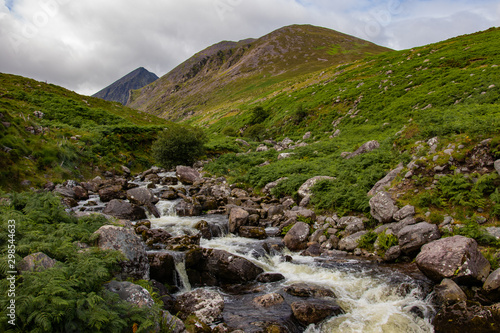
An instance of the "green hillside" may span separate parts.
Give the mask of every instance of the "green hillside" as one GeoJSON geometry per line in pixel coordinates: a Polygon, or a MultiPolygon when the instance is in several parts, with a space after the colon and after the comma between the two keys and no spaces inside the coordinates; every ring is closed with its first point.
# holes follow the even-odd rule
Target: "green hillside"
{"type": "Polygon", "coordinates": [[[333,211],[343,215],[355,212],[369,214],[367,191],[401,162],[405,167],[396,181],[397,196],[401,204],[411,203],[417,207],[422,217],[429,220],[429,211],[436,220],[446,214],[453,214],[457,220],[465,220],[475,214],[495,222],[500,215],[499,177],[493,167],[493,161],[500,158],[500,67],[500,29],[493,28],[485,31],[410,50],[391,52],[348,63],[283,83],[281,91],[257,94],[251,102],[229,105],[211,119],[197,118],[198,123],[203,124],[226,140],[228,134],[234,136],[242,132],[254,149],[265,139],[281,140],[286,136],[295,141],[300,140],[307,131],[312,133],[311,138],[304,140],[309,146],[283,151],[293,153],[289,158],[277,160],[280,152],[274,151],[224,155],[206,167],[210,172],[226,176],[233,181],[259,189],[269,182],[286,177],[272,192],[279,196],[291,195],[297,197],[297,190],[308,178],[319,175],[336,177],[335,181],[318,182],[312,203],[316,209],[333,211]],[[373,152],[350,159],[341,158],[342,152],[352,152],[369,140],[378,140],[381,147],[373,152]],[[419,166],[409,178],[403,178],[410,170],[406,167],[412,159],[419,166]],[[433,137],[439,138],[434,152],[426,142],[433,137]],[[263,115],[256,123],[254,115],[257,107],[264,110],[263,115]],[[269,165],[259,166],[267,161],[269,165]]]}
{"type": "Polygon", "coordinates": [[[88,178],[107,170],[118,169],[121,164],[134,169],[141,169],[152,164],[149,151],[152,140],[156,137],[156,132],[164,127],[169,122],[139,111],[124,107],[117,103],[108,102],[95,98],[80,95],[60,87],[17,76],[0,73],[0,187],[4,189],[21,189],[21,182],[26,181],[25,187],[39,187],[49,181],[60,181],[70,178],[75,179],[88,178]],[[38,112],[44,113],[42,118],[37,117],[38,112]]]}

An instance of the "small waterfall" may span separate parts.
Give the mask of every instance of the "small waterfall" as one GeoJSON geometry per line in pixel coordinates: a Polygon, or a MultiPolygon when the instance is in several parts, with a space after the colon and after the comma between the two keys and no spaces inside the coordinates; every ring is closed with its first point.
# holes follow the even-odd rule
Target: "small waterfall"
{"type": "Polygon", "coordinates": [[[180,279],[176,282],[178,282],[177,286],[178,286],[180,290],[179,293],[182,293],[186,292],[191,291],[191,287],[185,266],[185,262],[186,261],[182,260],[177,262],[175,262],[175,267],[178,279],[180,279]]]}

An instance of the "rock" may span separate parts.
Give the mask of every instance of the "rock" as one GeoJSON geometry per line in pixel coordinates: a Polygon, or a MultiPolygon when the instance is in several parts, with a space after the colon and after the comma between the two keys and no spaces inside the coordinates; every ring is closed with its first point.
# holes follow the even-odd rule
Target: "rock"
{"type": "Polygon", "coordinates": [[[280,160],[284,159],[289,158],[295,154],[293,153],[280,153],[277,158],[279,160],[280,160]]]}
{"type": "Polygon", "coordinates": [[[307,246],[307,242],[309,235],[310,229],[309,225],[303,222],[297,222],[287,233],[283,239],[283,242],[288,249],[292,251],[297,251],[305,249],[307,246]]]}
{"type": "Polygon", "coordinates": [[[398,167],[393,170],[392,170],[382,179],[377,182],[368,193],[368,196],[372,196],[381,191],[385,191],[386,187],[390,186],[391,182],[395,179],[404,168],[404,167],[401,163],[398,167]]]}
{"type": "Polygon", "coordinates": [[[285,277],[280,273],[262,273],[255,279],[259,282],[264,283],[268,283],[280,281],[285,279],[285,277]]]}
{"type": "Polygon", "coordinates": [[[239,143],[240,143],[245,146],[250,147],[250,144],[244,140],[242,139],[237,138],[237,139],[234,140],[239,143]]]}
{"type": "Polygon", "coordinates": [[[103,202],[107,202],[111,201],[115,199],[124,199],[126,198],[126,194],[121,185],[112,185],[107,187],[106,187],[99,190],[98,193],[101,201],[103,202]]]}
{"type": "Polygon", "coordinates": [[[127,167],[122,165],[121,167],[120,167],[123,173],[128,176],[131,174],[131,170],[127,167]]]}
{"type": "Polygon", "coordinates": [[[211,249],[207,251],[204,269],[213,276],[220,282],[225,283],[244,283],[255,280],[257,276],[263,272],[263,269],[257,266],[248,260],[244,258],[222,250],[211,249]]]}
{"type": "Polygon", "coordinates": [[[142,232],[142,235],[145,242],[147,246],[153,246],[153,244],[168,244],[170,239],[172,238],[172,235],[165,230],[163,229],[149,229],[142,232]]]}
{"type": "Polygon", "coordinates": [[[166,328],[166,332],[175,333],[182,333],[187,332],[184,323],[178,317],[174,316],[169,312],[164,310],[162,319],[164,323],[166,323],[168,326],[163,328],[165,329],[166,328]]]}
{"type": "Polygon", "coordinates": [[[401,249],[399,245],[395,245],[397,246],[393,246],[388,249],[383,256],[383,260],[390,262],[394,261],[400,257],[401,253],[401,249]]]}
{"type": "Polygon", "coordinates": [[[198,171],[190,167],[184,166],[177,166],[176,169],[176,175],[180,182],[184,184],[192,185],[195,182],[201,179],[201,176],[198,171]]]}
{"type": "Polygon", "coordinates": [[[74,189],[73,188],[60,185],[57,185],[53,191],[61,195],[66,198],[70,198],[74,199],[76,198],[74,189]]]}
{"type": "Polygon", "coordinates": [[[325,288],[309,284],[303,283],[296,283],[291,285],[284,288],[284,291],[289,294],[298,297],[303,297],[307,298],[312,297],[319,298],[323,298],[327,297],[332,298],[336,298],[335,294],[332,290],[325,288]]]}
{"type": "Polygon", "coordinates": [[[348,216],[346,217],[342,217],[339,222],[338,227],[338,228],[342,229],[346,229],[344,235],[347,236],[351,235],[359,231],[365,230],[364,225],[362,219],[354,216],[348,216]]]}
{"type": "Polygon", "coordinates": [[[193,315],[197,317],[202,322],[207,325],[210,325],[215,322],[222,319],[222,312],[224,308],[224,298],[217,292],[204,289],[197,289],[178,296],[174,306],[175,312],[178,312],[179,317],[184,320],[186,320],[188,316],[193,315]]]}
{"type": "Polygon", "coordinates": [[[291,306],[294,317],[301,323],[304,325],[316,324],[328,317],[343,314],[344,312],[340,306],[323,302],[317,301],[299,301],[291,303],[291,306]]]}
{"type": "Polygon", "coordinates": [[[127,198],[130,202],[139,205],[143,205],[154,204],[158,202],[159,200],[153,193],[151,190],[143,187],[139,187],[137,188],[131,189],[126,192],[127,198]]]}
{"type": "Polygon", "coordinates": [[[212,235],[211,228],[207,221],[201,220],[193,227],[198,230],[199,230],[202,238],[210,240],[211,238],[212,240],[212,235]]]}
{"type": "Polygon", "coordinates": [[[175,285],[176,274],[174,257],[170,253],[162,252],[151,252],[147,253],[149,265],[150,265],[150,278],[158,281],[165,284],[171,285],[175,285]]]}
{"type": "Polygon", "coordinates": [[[334,177],[324,176],[317,176],[309,179],[301,185],[297,192],[300,198],[303,198],[308,197],[312,195],[312,191],[311,190],[314,185],[319,181],[324,180],[335,180],[335,178],[334,177]]]}
{"type": "Polygon", "coordinates": [[[500,239],[500,227],[487,227],[486,230],[489,234],[495,237],[496,239],[500,239]]]}
{"type": "Polygon", "coordinates": [[[284,302],[284,300],[283,296],[277,293],[270,293],[272,294],[268,294],[257,297],[252,300],[252,302],[256,305],[260,307],[269,307],[274,306],[280,304],[284,302]]]}
{"type": "Polygon", "coordinates": [[[406,218],[392,225],[390,228],[396,236],[403,228],[404,228],[407,226],[414,225],[417,223],[414,217],[407,217],[406,218]]]}
{"type": "Polygon", "coordinates": [[[458,302],[462,302],[467,300],[467,296],[464,292],[453,280],[445,278],[440,284],[434,287],[434,291],[436,295],[437,300],[439,304],[448,305],[454,304],[458,302]]]}
{"type": "Polygon", "coordinates": [[[492,272],[488,277],[485,282],[483,286],[483,289],[487,292],[496,291],[500,289],[500,268],[492,272]]]}
{"type": "Polygon", "coordinates": [[[360,241],[361,237],[367,233],[367,231],[360,231],[356,233],[343,238],[339,241],[338,245],[338,249],[344,251],[352,251],[356,248],[358,247],[359,239],[360,241]]]}
{"type": "Polygon", "coordinates": [[[237,207],[231,209],[231,212],[229,216],[229,232],[233,233],[237,232],[239,228],[247,223],[249,215],[250,215],[247,211],[241,208],[237,207]]]}
{"type": "Polygon", "coordinates": [[[19,262],[17,267],[20,272],[40,272],[53,267],[56,265],[57,261],[51,258],[45,254],[41,252],[36,252],[38,253],[31,254],[25,257],[19,262]]]}
{"type": "Polygon", "coordinates": [[[462,333],[466,332],[483,333],[491,333],[500,331],[500,304],[496,304],[492,306],[483,306],[466,302],[460,302],[446,307],[438,313],[434,319],[433,324],[436,333],[462,333]]]}
{"type": "Polygon", "coordinates": [[[319,243],[316,242],[307,247],[307,249],[302,252],[301,255],[304,256],[319,257],[321,254],[321,247],[319,243]]]}
{"type": "Polygon", "coordinates": [[[367,142],[360,147],[354,152],[346,156],[346,159],[349,159],[365,153],[367,153],[379,148],[380,146],[380,144],[376,141],[375,140],[367,142]]]}
{"type": "Polygon", "coordinates": [[[498,161],[497,159],[494,163],[494,167],[498,174],[500,175],[500,158],[498,161]]]}
{"type": "Polygon", "coordinates": [[[110,291],[119,295],[121,299],[133,305],[137,306],[141,308],[146,307],[150,308],[154,305],[154,301],[151,296],[149,292],[143,287],[133,283],[125,281],[112,281],[104,285],[105,288],[110,291]]]}
{"type": "Polygon", "coordinates": [[[176,214],[181,217],[190,216],[198,216],[202,214],[203,213],[202,208],[202,206],[198,204],[194,204],[190,202],[182,201],[180,201],[175,207],[176,214]]]}
{"type": "Polygon", "coordinates": [[[311,132],[306,132],[308,133],[305,133],[302,139],[305,140],[307,140],[311,138],[312,134],[311,132]]]}
{"type": "Polygon", "coordinates": [[[145,219],[147,218],[145,211],[140,207],[125,201],[121,200],[113,199],[108,203],[102,213],[116,217],[120,219],[132,220],[133,221],[145,219]]]}
{"type": "Polygon", "coordinates": [[[419,250],[423,245],[432,241],[440,238],[441,236],[437,225],[426,223],[428,222],[422,222],[417,224],[407,226],[400,230],[397,234],[399,241],[399,245],[403,253],[409,254],[413,253],[419,250]]]}
{"type": "Polygon", "coordinates": [[[395,213],[399,210],[395,204],[389,193],[385,192],[379,192],[369,200],[369,204],[371,209],[370,212],[373,217],[377,220],[382,223],[386,223],[391,222],[395,213]]]}
{"type": "Polygon", "coordinates": [[[162,193],[161,198],[167,200],[174,200],[179,198],[179,197],[176,191],[170,189],[162,193]]]}
{"type": "Polygon", "coordinates": [[[283,177],[273,182],[271,182],[265,185],[263,189],[262,188],[263,193],[270,193],[271,189],[277,186],[280,182],[288,179],[288,177],[283,177]]]}
{"type": "Polygon", "coordinates": [[[313,210],[307,209],[299,206],[297,210],[289,210],[285,212],[285,217],[289,219],[297,219],[298,217],[302,217],[313,221],[316,220],[316,215],[313,210]]]}
{"type": "Polygon", "coordinates": [[[264,144],[259,145],[256,149],[256,152],[262,152],[267,151],[270,149],[264,144]]]}
{"type": "Polygon", "coordinates": [[[261,227],[247,226],[243,226],[239,227],[239,235],[242,237],[256,239],[264,239],[268,238],[266,233],[265,228],[261,227]]]}
{"type": "Polygon", "coordinates": [[[443,278],[449,278],[460,284],[472,284],[484,281],[489,274],[490,264],[481,253],[478,248],[477,242],[473,239],[458,235],[452,237],[439,239],[423,246],[416,259],[417,266],[426,276],[439,283],[443,278]]]}
{"type": "Polygon", "coordinates": [[[395,213],[394,214],[393,216],[394,220],[399,221],[400,221],[408,217],[413,217],[415,214],[415,207],[414,207],[410,205],[406,205],[395,213]]]}
{"type": "Polygon", "coordinates": [[[150,267],[145,247],[140,238],[132,229],[109,225],[105,225],[98,229],[94,234],[98,235],[98,248],[106,250],[117,250],[123,253],[126,259],[125,261],[121,262],[123,278],[130,277],[136,279],[142,279],[149,280],[150,271],[149,273],[150,267]]]}

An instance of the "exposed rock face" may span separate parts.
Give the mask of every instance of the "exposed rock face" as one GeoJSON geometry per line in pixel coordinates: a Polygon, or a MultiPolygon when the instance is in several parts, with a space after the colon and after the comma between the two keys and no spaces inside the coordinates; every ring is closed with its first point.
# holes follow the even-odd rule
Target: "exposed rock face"
{"type": "Polygon", "coordinates": [[[41,252],[36,252],[38,253],[31,254],[25,257],[19,262],[17,267],[20,272],[34,272],[32,271],[40,272],[50,268],[54,267],[57,262],[56,260],[51,258],[45,254],[41,252]]]}
{"type": "Polygon", "coordinates": [[[484,281],[489,273],[490,268],[490,264],[478,250],[477,242],[473,239],[458,235],[453,237],[439,239],[423,246],[416,259],[417,266],[426,276],[435,281],[438,282],[445,278],[449,278],[460,284],[472,284],[484,281]]]}
{"type": "Polygon", "coordinates": [[[175,311],[179,313],[179,317],[184,320],[190,315],[194,315],[202,322],[209,325],[222,318],[222,312],[224,308],[224,301],[222,296],[218,292],[201,289],[198,289],[178,296],[174,306],[175,311]]]}
{"type": "Polygon", "coordinates": [[[319,322],[330,316],[338,315],[344,313],[340,306],[318,301],[299,301],[297,302],[293,302],[291,305],[294,317],[300,322],[305,325],[314,324],[319,322]]]}
{"type": "Polygon", "coordinates": [[[349,159],[365,153],[367,153],[379,148],[380,146],[380,144],[375,140],[367,142],[360,147],[354,152],[348,155],[347,155],[346,159],[349,159]]]}
{"type": "Polygon", "coordinates": [[[379,192],[369,200],[369,204],[371,209],[370,212],[373,217],[377,220],[382,223],[386,223],[391,222],[395,213],[399,210],[395,204],[389,193],[385,192],[379,192]]]}
{"type": "Polygon", "coordinates": [[[133,283],[124,281],[122,282],[116,281],[112,281],[104,285],[106,289],[119,295],[121,299],[126,301],[131,304],[135,305],[139,307],[151,307],[154,305],[154,301],[151,296],[149,292],[143,287],[133,283]]]}
{"type": "Polygon", "coordinates": [[[257,297],[253,299],[253,303],[258,306],[261,307],[269,307],[274,306],[278,304],[280,304],[284,302],[284,300],[283,296],[277,293],[270,293],[272,294],[268,294],[257,297]]]}
{"type": "Polygon", "coordinates": [[[446,307],[440,312],[438,313],[433,322],[436,333],[462,333],[466,332],[483,333],[491,333],[500,331],[500,304],[496,304],[492,306],[483,306],[466,302],[460,302],[453,305],[446,307]]]}
{"type": "Polygon", "coordinates": [[[390,186],[391,182],[395,179],[404,168],[404,167],[401,163],[398,167],[393,170],[392,170],[382,179],[377,182],[368,193],[369,196],[372,196],[379,192],[387,190],[386,189],[386,187],[390,186]]]}
{"type": "Polygon", "coordinates": [[[441,284],[435,286],[434,290],[439,304],[448,305],[454,304],[458,302],[462,302],[467,300],[467,296],[463,291],[453,280],[449,279],[443,279],[441,284]]]}
{"type": "Polygon", "coordinates": [[[241,208],[237,207],[232,209],[231,208],[231,212],[229,216],[229,232],[233,233],[237,232],[239,228],[243,225],[245,225],[248,220],[248,218],[250,214],[245,210],[241,208]]]}
{"type": "Polygon", "coordinates": [[[120,219],[133,220],[131,221],[139,220],[147,218],[145,211],[140,207],[125,201],[116,199],[112,199],[107,205],[103,212],[104,213],[116,217],[120,219]]]}
{"type": "Polygon", "coordinates": [[[178,179],[184,184],[192,184],[198,180],[202,178],[198,171],[192,168],[185,166],[177,166],[176,169],[176,174],[178,179]]]}
{"type": "Polygon", "coordinates": [[[255,280],[257,276],[263,272],[263,269],[257,266],[248,260],[244,258],[222,250],[208,250],[205,258],[205,262],[203,269],[216,279],[218,281],[224,283],[244,283],[255,280]]]}
{"type": "Polygon", "coordinates": [[[310,228],[309,225],[303,222],[297,222],[287,233],[283,239],[285,246],[292,251],[297,251],[305,249],[307,246],[307,241],[309,237],[310,228]]]}
{"type": "Polygon", "coordinates": [[[410,254],[419,250],[423,245],[432,241],[440,238],[441,236],[437,225],[426,223],[428,222],[422,222],[417,224],[407,226],[400,230],[397,235],[399,240],[399,245],[401,248],[402,252],[410,254]]]}
{"type": "Polygon", "coordinates": [[[127,260],[121,263],[123,278],[130,277],[137,279],[149,279],[149,274],[150,267],[145,247],[141,240],[132,229],[108,225],[105,225],[98,229],[95,234],[99,235],[98,246],[102,249],[118,250],[123,253],[127,260]]]}

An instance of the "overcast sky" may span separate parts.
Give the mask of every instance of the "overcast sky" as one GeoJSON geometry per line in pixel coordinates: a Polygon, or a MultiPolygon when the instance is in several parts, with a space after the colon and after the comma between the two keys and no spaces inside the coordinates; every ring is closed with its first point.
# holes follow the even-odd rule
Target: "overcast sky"
{"type": "Polygon", "coordinates": [[[20,75],[56,84],[86,95],[91,95],[135,69],[142,66],[161,77],[179,64],[199,51],[222,40],[237,40],[260,37],[283,26],[294,24],[310,24],[329,28],[352,35],[395,49],[405,49],[430,43],[500,25],[500,1],[496,0],[141,0],[3,0],[0,4],[0,72],[20,75]]]}

